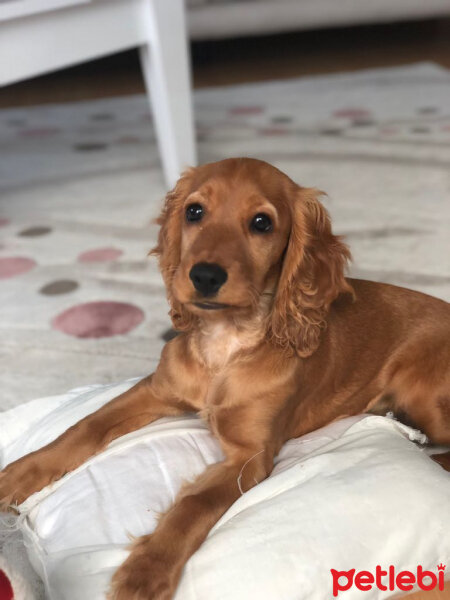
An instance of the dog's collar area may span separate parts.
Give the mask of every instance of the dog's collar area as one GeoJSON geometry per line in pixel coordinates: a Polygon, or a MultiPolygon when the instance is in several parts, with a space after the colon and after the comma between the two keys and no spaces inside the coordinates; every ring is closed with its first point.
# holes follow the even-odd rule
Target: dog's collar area
{"type": "Polygon", "coordinates": [[[198,308],[199,308],[207,310],[215,310],[229,308],[229,305],[225,304],[218,303],[212,302],[194,302],[196,303],[192,303],[198,308]]]}

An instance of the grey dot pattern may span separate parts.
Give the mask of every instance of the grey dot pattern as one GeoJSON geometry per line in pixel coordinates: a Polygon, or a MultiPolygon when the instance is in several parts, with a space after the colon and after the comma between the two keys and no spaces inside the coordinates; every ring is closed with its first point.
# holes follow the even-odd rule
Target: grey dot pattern
{"type": "Polygon", "coordinates": [[[51,227],[45,226],[34,226],[28,228],[21,231],[18,235],[22,237],[37,237],[48,234],[52,231],[51,227]]]}
{"type": "Polygon", "coordinates": [[[166,342],[168,342],[176,337],[177,337],[178,333],[173,329],[171,328],[167,330],[161,335],[161,339],[162,339],[166,342]]]}
{"type": "Polygon", "coordinates": [[[57,280],[49,283],[43,286],[39,291],[41,294],[50,296],[64,294],[69,293],[77,289],[79,285],[75,280],[57,280]]]}
{"type": "Polygon", "coordinates": [[[108,147],[106,143],[98,142],[93,142],[91,143],[82,143],[74,145],[73,147],[75,151],[83,152],[87,152],[104,150],[108,147]]]}
{"type": "Polygon", "coordinates": [[[113,121],[115,118],[113,114],[111,113],[105,112],[101,112],[103,113],[96,113],[92,115],[91,115],[90,119],[93,121],[113,121]]]}

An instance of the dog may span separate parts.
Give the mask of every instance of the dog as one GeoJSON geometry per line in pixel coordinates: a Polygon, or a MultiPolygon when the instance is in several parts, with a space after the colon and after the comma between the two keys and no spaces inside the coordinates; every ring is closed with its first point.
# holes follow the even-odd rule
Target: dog
{"type": "MultiPolygon", "coordinates": [[[[450,305],[442,300],[390,285],[346,278],[345,270],[351,254],[342,239],[332,233],[329,215],[319,200],[321,192],[295,184],[288,176],[264,161],[237,157],[187,170],[166,198],[161,217],[156,254],[167,291],[172,321],[179,335],[165,345],[157,370],[128,391],[77,423],[52,443],[7,466],[0,474],[0,506],[7,508],[71,471],[114,439],[161,418],[195,410],[206,422],[220,443],[226,459],[211,466],[193,482],[184,486],[170,509],[161,516],[155,532],[135,540],[129,556],[113,576],[109,593],[110,600],[171,600],[186,562],[202,543],[213,526],[239,496],[270,475],[275,457],[284,443],[343,417],[367,412],[383,415],[388,411],[424,431],[433,443],[450,445],[450,305]]],[[[437,457],[442,466],[450,471],[450,451],[437,457]]]]}

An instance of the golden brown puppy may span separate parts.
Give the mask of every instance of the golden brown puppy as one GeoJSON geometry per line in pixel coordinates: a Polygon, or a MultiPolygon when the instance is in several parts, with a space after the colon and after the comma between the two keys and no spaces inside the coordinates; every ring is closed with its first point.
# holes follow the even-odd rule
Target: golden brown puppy
{"type": "MultiPolygon", "coordinates": [[[[242,493],[267,477],[283,443],[342,417],[368,411],[384,414],[388,409],[408,419],[439,444],[450,444],[450,305],[440,300],[393,286],[344,278],[344,270],[350,254],[345,244],[331,232],[329,217],[313,189],[302,188],[268,163],[249,159],[230,159],[189,170],[168,195],[160,220],[161,229],[156,250],[166,285],[175,329],[184,332],[166,345],[156,372],[116,399],[78,423],[50,445],[9,465],[0,475],[0,501],[4,507],[23,500],[101,450],[115,438],[165,416],[196,410],[207,422],[223,448],[225,460],[208,468],[195,482],[185,486],[170,509],[161,518],[155,532],[134,542],[129,557],[113,577],[109,598],[116,600],[169,600],[173,595],[185,563],[201,544],[214,524],[242,493]]],[[[439,460],[449,467],[450,453],[439,460]]]]}

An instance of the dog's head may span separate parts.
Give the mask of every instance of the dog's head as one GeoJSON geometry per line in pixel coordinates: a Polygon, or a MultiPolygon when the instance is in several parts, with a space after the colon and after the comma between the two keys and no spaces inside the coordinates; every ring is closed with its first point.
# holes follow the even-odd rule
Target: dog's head
{"type": "Polygon", "coordinates": [[[262,161],[244,158],[224,160],[188,170],[169,194],[158,222],[161,226],[157,246],[152,252],[158,255],[162,274],[166,285],[174,327],[179,330],[189,330],[200,319],[225,319],[242,320],[250,317],[258,311],[264,313],[268,337],[283,347],[294,350],[301,356],[308,356],[316,349],[330,304],[342,292],[352,291],[344,276],[344,269],[350,256],[348,249],[332,232],[328,214],[317,198],[320,194],[317,190],[300,187],[276,168],[262,161]]]}

